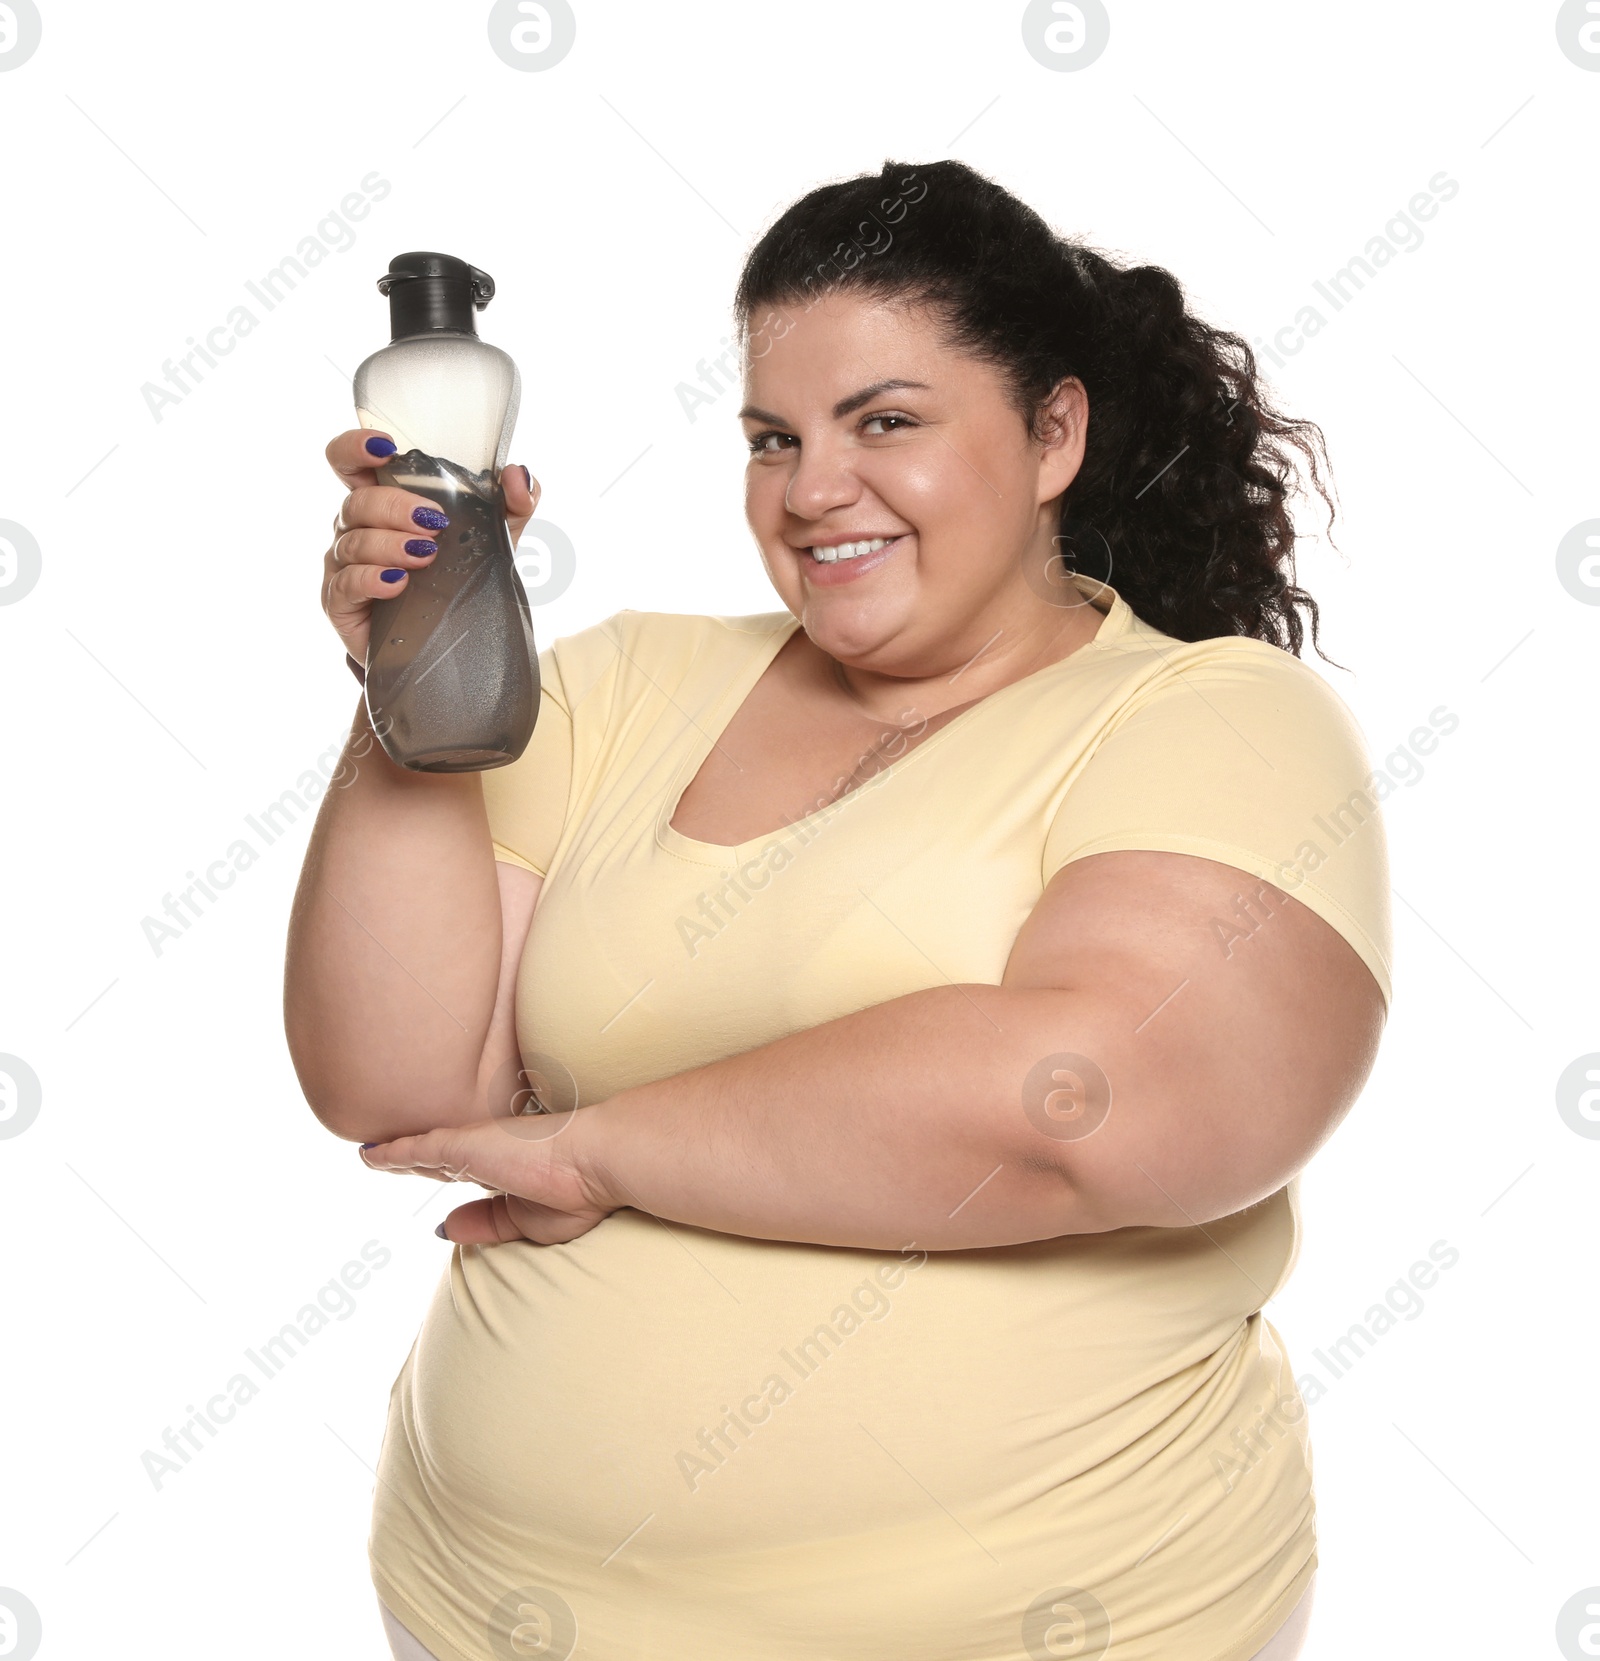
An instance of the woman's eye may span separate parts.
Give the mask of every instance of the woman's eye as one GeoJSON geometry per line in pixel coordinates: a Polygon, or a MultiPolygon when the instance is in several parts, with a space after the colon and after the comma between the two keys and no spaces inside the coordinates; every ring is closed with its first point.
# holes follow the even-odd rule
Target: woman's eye
{"type": "MultiPolygon", "coordinates": [[[[756,434],[747,441],[750,455],[776,455],[800,443],[795,435],[775,430],[768,430],[756,434]]],[[[915,428],[919,423],[912,418],[897,414],[884,413],[863,418],[859,429],[865,436],[888,436],[896,430],[915,428]]]]}

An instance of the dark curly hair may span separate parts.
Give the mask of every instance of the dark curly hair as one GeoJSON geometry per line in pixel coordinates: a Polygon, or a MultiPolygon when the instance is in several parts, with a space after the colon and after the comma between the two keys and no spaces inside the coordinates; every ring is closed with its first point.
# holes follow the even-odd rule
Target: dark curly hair
{"type": "Polygon", "coordinates": [[[950,343],[1000,368],[1013,401],[1036,437],[1046,397],[1063,378],[1076,375],[1087,389],[1090,413],[1083,464],[1063,499],[1060,545],[1072,550],[1075,569],[1112,584],[1138,616],[1184,642],[1236,634],[1256,638],[1299,655],[1304,637],[1298,607],[1308,607],[1317,651],[1317,602],[1294,583],[1294,527],[1285,502],[1302,488],[1290,449],[1302,457],[1333,524],[1334,508],[1318,469],[1321,429],[1278,413],[1264,395],[1249,344],[1193,315],[1177,278],[1156,265],[1119,265],[1078,239],[1059,236],[1027,205],[964,163],[948,160],[919,165],[886,162],[881,171],[818,187],[794,202],[761,237],[747,257],[735,294],[734,318],[746,343],[769,310],[845,290],[929,306],[950,343]]]}

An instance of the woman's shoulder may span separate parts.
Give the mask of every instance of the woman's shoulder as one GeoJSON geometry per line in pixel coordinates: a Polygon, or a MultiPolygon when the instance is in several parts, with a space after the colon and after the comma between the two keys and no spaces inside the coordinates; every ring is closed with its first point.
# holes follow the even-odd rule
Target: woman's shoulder
{"type": "Polygon", "coordinates": [[[1362,734],[1354,713],[1332,681],[1312,665],[1285,648],[1254,637],[1233,635],[1186,641],[1167,635],[1130,613],[1128,625],[1105,651],[1104,672],[1118,687],[1131,709],[1153,703],[1190,704],[1192,715],[1200,712],[1195,706],[1251,713],[1270,724],[1300,727],[1309,722],[1336,730],[1359,743],[1362,734]]]}
{"type": "Polygon", "coordinates": [[[1093,673],[1103,677],[1063,711],[1084,733],[1059,790],[1040,868],[1044,882],[1073,858],[1120,849],[1148,849],[1193,855],[1238,868],[1273,884],[1317,911],[1364,957],[1388,1000],[1392,949],[1387,844],[1381,803],[1393,788],[1373,767],[1367,742],[1351,707],[1319,669],[1269,642],[1237,635],[1185,642],[1140,625],[1109,641],[1093,673]]]}

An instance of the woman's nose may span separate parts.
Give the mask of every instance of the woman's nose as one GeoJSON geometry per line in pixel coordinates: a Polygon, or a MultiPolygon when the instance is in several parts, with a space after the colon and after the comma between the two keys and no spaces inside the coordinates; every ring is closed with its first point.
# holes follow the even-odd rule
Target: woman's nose
{"type": "Polygon", "coordinates": [[[852,504],[860,496],[860,484],[844,453],[830,446],[813,442],[802,447],[797,465],[790,478],[785,496],[785,505],[790,514],[798,518],[814,521],[823,518],[829,511],[852,504]]]}

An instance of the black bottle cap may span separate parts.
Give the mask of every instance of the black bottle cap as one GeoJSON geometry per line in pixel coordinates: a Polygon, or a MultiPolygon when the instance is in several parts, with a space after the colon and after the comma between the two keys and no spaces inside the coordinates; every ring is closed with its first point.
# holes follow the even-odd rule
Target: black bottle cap
{"type": "Polygon", "coordinates": [[[475,335],[474,311],[484,309],[496,290],[492,277],[464,261],[446,254],[418,251],[396,255],[376,286],[389,298],[392,340],[431,331],[449,331],[475,335]]]}

